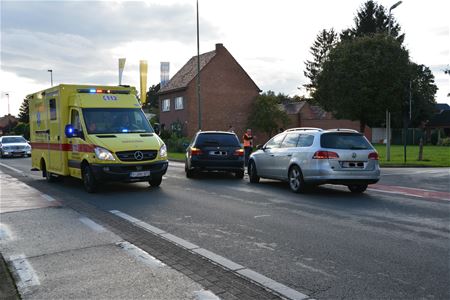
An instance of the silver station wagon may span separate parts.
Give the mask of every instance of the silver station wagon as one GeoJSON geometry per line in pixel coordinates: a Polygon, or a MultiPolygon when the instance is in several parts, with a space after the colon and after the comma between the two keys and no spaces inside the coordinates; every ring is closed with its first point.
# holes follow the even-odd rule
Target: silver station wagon
{"type": "Polygon", "coordinates": [[[378,154],[369,141],[360,133],[354,130],[344,129],[323,130],[318,128],[293,128],[285,131],[275,136],[251,155],[248,167],[248,173],[251,183],[257,183],[262,178],[276,179],[288,182],[292,192],[303,192],[307,186],[326,184],[337,184],[346,185],[352,193],[363,193],[367,188],[368,184],[373,184],[379,181],[380,177],[378,154]]]}

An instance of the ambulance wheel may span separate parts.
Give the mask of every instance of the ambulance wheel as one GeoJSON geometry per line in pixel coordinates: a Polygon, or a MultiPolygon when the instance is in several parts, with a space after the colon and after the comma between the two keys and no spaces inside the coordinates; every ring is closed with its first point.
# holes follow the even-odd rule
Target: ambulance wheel
{"type": "Polygon", "coordinates": [[[89,193],[93,193],[97,191],[98,185],[93,173],[90,167],[89,166],[85,166],[82,170],[82,175],[83,183],[85,190],[89,193]]]}
{"type": "Polygon", "coordinates": [[[45,162],[43,162],[42,169],[42,174],[45,178],[47,182],[51,183],[56,181],[56,176],[51,173],[52,172],[47,171],[46,167],[45,162]]]}
{"type": "Polygon", "coordinates": [[[153,187],[157,187],[160,186],[160,185],[162,181],[162,177],[154,177],[156,178],[151,178],[153,179],[149,180],[149,184],[153,187]]]}

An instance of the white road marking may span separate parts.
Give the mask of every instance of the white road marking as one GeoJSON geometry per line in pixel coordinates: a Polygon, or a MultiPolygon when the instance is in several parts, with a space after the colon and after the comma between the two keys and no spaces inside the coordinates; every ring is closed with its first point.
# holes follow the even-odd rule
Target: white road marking
{"type": "Polygon", "coordinates": [[[7,240],[12,239],[12,235],[10,230],[9,229],[7,225],[0,223],[0,240],[4,241],[7,240]]]}
{"type": "Polygon", "coordinates": [[[97,232],[103,232],[107,231],[104,227],[90,219],[86,217],[82,217],[78,220],[93,230],[97,232]]]}
{"type": "Polygon", "coordinates": [[[128,242],[120,242],[115,244],[127,252],[126,253],[147,265],[153,268],[159,268],[167,266],[159,260],[152,256],[150,254],[136,246],[128,242]]]}
{"type": "Polygon", "coordinates": [[[0,163],[0,166],[2,166],[13,171],[23,175],[25,175],[24,172],[18,169],[2,163],[0,163]]]}
{"type": "MultiPolygon", "coordinates": [[[[260,274],[223,257],[203,248],[192,248],[192,251],[214,262],[238,273],[242,276],[259,283],[265,287],[274,291],[289,299],[305,299],[309,298],[308,296],[260,274]]],[[[125,249],[133,249],[129,252],[135,256],[142,258],[140,250],[163,265],[163,263],[151,256],[146,252],[127,242],[121,242],[116,244],[125,249]],[[133,248],[139,249],[137,251],[133,248]]],[[[197,247],[199,247],[185,240],[167,233],[156,234],[171,241],[175,244],[184,244],[184,247],[190,249],[185,245],[191,245],[197,247]],[[166,238],[170,236],[170,239],[166,238]]],[[[137,226],[144,227],[145,222],[143,222],[131,216],[116,210],[111,210],[110,212],[129,221],[137,226]]],[[[154,227],[147,223],[148,227],[154,227]]],[[[151,260],[148,262],[152,263],[155,262],[151,260]]],[[[203,300],[209,298],[200,298],[203,300]]],[[[320,272],[324,271],[316,270],[320,272]]],[[[215,300],[217,298],[211,298],[215,300]]]]}
{"type": "Polygon", "coordinates": [[[299,262],[295,262],[295,264],[300,266],[313,272],[319,273],[326,276],[333,277],[337,277],[333,275],[319,269],[317,269],[313,267],[309,266],[299,262]]]}
{"type": "Polygon", "coordinates": [[[254,216],[254,218],[259,218],[266,217],[270,217],[270,215],[256,215],[258,216],[254,216]]]}
{"type": "Polygon", "coordinates": [[[18,276],[18,280],[16,284],[22,296],[30,292],[31,287],[40,285],[39,277],[38,277],[33,268],[26,258],[24,254],[12,256],[9,259],[14,269],[18,276]]]}
{"type": "Polygon", "coordinates": [[[220,298],[210,291],[208,290],[199,290],[201,291],[196,291],[194,292],[194,296],[196,300],[220,300],[220,298]]]}
{"type": "Polygon", "coordinates": [[[49,195],[45,194],[41,194],[41,197],[45,199],[50,202],[56,201],[56,199],[55,199],[49,195]]]}

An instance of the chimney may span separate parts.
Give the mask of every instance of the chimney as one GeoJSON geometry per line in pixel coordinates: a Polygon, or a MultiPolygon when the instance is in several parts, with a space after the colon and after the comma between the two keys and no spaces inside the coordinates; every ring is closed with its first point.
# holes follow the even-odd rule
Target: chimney
{"type": "Polygon", "coordinates": [[[215,48],[216,52],[217,52],[221,51],[224,47],[222,43],[217,43],[216,46],[216,50],[215,48]]]}

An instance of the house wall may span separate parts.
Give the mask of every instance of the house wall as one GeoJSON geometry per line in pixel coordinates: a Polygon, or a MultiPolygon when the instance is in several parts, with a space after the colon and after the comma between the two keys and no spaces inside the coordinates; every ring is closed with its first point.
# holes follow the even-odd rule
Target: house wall
{"type": "MultiPolygon", "coordinates": [[[[216,44],[216,54],[206,66],[201,70],[200,77],[201,84],[200,89],[201,93],[202,125],[202,130],[228,130],[229,126],[233,126],[234,130],[240,139],[243,134],[247,125],[247,120],[251,110],[251,106],[256,96],[259,95],[260,90],[233,57],[222,44],[216,44]]],[[[192,137],[198,130],[197,81],[195,77],[188,85],[184,91],[173,93],[169,93],[159,96],[160,106],[162,110],[162,99],[171,98],[171,108],[170,112],[160,112],[160,123],[165,125],[165,129],[170,129],[170,124],[179,120],[184,123],[186,129],[185,133],[188,137],[192,137]],[[184,96],[185,109],[182,111],[174,111],[174,98],[177,96],[184,96]]]]}

